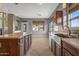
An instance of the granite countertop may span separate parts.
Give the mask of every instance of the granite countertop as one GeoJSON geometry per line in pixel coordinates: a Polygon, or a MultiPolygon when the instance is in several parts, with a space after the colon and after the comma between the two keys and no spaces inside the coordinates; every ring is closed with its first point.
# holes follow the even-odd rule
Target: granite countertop
{"type": "Polygon", "coordinates": [[[0,39],[11,39],[9,38],[13,39],[11,38],[15,39],[17,38],[17,39],[22,37],[23,36],[31,34],[32,33],[26,33],[18,32],[20,33],[16,33],[10,34],[0,35],[0,39]]]}
{"type": "Polygon", "coordinates": [[[62,41],[70,45],[79,50],[79,38],[62,38],[62,41]]]}

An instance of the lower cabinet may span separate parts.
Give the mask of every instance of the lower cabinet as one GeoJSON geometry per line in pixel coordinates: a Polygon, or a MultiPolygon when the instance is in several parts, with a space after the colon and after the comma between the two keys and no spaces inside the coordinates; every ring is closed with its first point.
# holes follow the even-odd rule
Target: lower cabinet
{"type": "Polygon", "coordinates": [[[55,55],[57,56],[61,56],[61,46],[59,46],[55,41],[55,55]]]}
{"type": "Polygon", "coordinates": [[[61,56],[61,46],[59,46],[52,38],[51,41],[51,50],[55,56],[61,56]]]}
{"type": "Polygon", "coordinates": [[[67,43],[62,41],[62,50],[63,54],[61,55],[66,56],[79,56],[79,50],[74,47],[71,45],[67,43]]]}
{"type": "Polygon", "coordinates": [[[69,50],[68,52],[67,50],[63,48],[63,56],[72,56],[70,52],[69,54],[69,50]]]}
{"type": "Polygon", "coordinates": [[[51,41],[51,50],[55,56],[79,56],[79,49],[75,48],[76,47],[72,45],[67,43],[67,42],[61,40],[61,44],[60,45],[56,43],[56,40],[55,42],[52,38],[51,41]]]}
{"type": "Polygon", "coordinates": [[[55,43],[53,39],[51,39],[51,50],[55,56],[55,43]]]}

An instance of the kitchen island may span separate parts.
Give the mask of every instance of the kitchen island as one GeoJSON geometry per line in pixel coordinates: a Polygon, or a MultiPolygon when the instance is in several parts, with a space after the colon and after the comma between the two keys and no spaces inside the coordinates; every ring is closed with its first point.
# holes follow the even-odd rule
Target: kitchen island
{"type": "Polygon", "coordinates": [[[32,42],[31,33],[25,33],[17,32],[19,33],[8,34],[4,35],[0,35],[0,56],[22,56],[26,55],[26,54],[30,47],[32,42]]]}

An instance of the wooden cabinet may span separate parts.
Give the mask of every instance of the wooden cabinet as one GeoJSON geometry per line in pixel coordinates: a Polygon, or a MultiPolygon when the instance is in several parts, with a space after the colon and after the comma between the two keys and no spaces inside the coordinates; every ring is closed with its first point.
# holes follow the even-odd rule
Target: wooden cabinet
{"type": "Polygon", "coordinates": [[[61,56],[61,46],[59,46],[56,42],[55,45],[56,46],[55,49],[55,55],[57,56],[61,56]]]}
{"type": "Polygon", "coordinates": [[[26,41],[25,39],[26,43],[26,44],[25,48],[26,46],[25,51],[26,53],[29,49],[29,38],[30,37],[26,36],[26,41]]]}
{"type": "Polygon", "coordinates": [[[67,3],[67,6],[70,13],[78,9],[79,9],[79,3],[67,3]]]}
{"type": "Polygon", "coordinates": [[[55,11],[53,15],[52,14],[50,18],[52,18],[50,19],[54,18],[53,22],[54,20],[56,22],[56,24],[61,25],[63,24],[63,12],[61,11],[55,11]]]}
{"type": "Polygon", "coordinates": [[[30,34],[29,37],[29,49],[31,47],[32,41],[32,34],[30,34]]]}
{"type": "Polygon", "coordinates": [[[75,47],[65,42],[62,42],[62,48],[63,56],[79,56],[79,50],[75,48],[73,48],[75,47]]]}
{"type": "Polygon", "coordinates": [[[53,39],[51,39],[51,50],[55,56],[55,43],[53,39]]]}
{"type": "Polygon", "coordinates": [[[61,56],[61,46],[59,46],[52,38],[51,43],[51,50],[55,56],[61,56]]]}
{"type": "Polygon", "coordinates": [[[13,32],[13,19],[14,15],[12,14],[8,14],[8,34],[14,33],[13,32]]]}
{"type": "Polygon", "coordinates": [[[63,49],[63,56],[72,56],[71,53],[68,53],[70,52],[65,49],[63,49]]]}
{"type": "Polygon", "coordinates": [[[63,12],[61,11],[56,11],[56,22],[59,26],[61,24],[62,26],[63,22],[63,12]]]}
{"type": "Polygon", "coordinates": [[[4,55],[5,56],[10,54],[9,49],[9,44],[7,44],[8,42],[8,40],[0,40],[0,56],[4,55]]]}
{"type": "Polygon", "coordinates": [[[20,54],[19,52],[20,48],[19,47],[21,46],[18,45],[19,41],[18,39],[11,39],[13,40],[9,39],[0,39],[0,46],[1,44],[0,51],[0,55],[5,56],[10,55],[14,56],[15,54],[16,56],[20,54]]]}

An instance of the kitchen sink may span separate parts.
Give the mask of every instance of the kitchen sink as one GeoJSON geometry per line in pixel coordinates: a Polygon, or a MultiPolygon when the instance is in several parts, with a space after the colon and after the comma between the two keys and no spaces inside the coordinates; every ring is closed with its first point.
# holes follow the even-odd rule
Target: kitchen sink
{"type": "Polygon", "coordinates": [[[66,34],[54,34],[56,35],[63,38],[78,38],[76,36],[70,35],[70,36],[66,34]]]}

